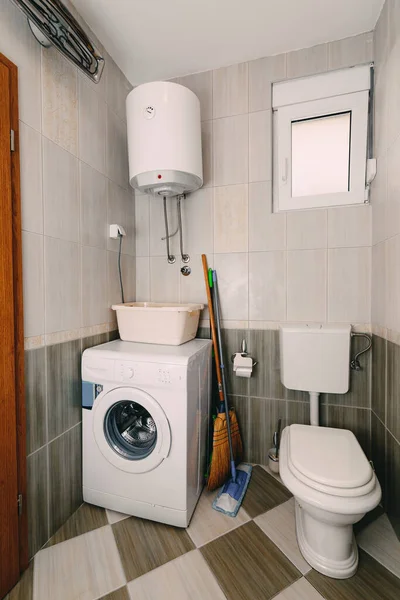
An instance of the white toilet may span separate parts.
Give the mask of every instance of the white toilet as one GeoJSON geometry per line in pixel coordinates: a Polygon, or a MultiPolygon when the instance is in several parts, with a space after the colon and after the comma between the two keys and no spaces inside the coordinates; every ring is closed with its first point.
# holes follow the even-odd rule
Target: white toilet
{"type": "Polygon", "coordinates": [[[349,386],[350,341],[350,327],[320,326],[282,326],[280,332],[281,374],[282,383],[289,389],[308,391],[310,395],[310,425],[292,425],[285,428],[282,434],[280,450],[280,474],[283,482],[294,495],[296,503],[296,529],[298,545],[306,561],[315,569],[325,575],[339,579],[349,578],[356,572],[358,564],[358,551],[353,532],[353,524],[357,522],[369,511],[377,506],[381,498],[381,489],[373,469],[353,433],[343,429],[319,427],[319,393],[347,393],[349,386]]]}

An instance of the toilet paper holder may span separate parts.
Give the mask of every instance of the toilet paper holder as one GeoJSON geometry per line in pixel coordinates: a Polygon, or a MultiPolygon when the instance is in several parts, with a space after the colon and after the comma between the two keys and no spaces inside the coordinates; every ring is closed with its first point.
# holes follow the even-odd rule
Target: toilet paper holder
{"type": "Polygon", "coordinates": [[[241,345],[241,351],[236,353],[232,354],[231,359],[231,361],[234,365],[236,356],[240,355],[241,358],[251,358],[252,362],[250,366],[251,366],[252,370],[258,363],[258,361],[256,361],[250,357],[247,351],[247,344],[245,339],[243,339],[241,345]]]}

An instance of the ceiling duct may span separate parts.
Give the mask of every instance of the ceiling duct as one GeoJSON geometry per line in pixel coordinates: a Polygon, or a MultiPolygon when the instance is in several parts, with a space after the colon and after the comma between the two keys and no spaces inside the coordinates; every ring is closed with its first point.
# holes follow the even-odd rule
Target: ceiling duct
{"type": "Polygon", "coordinates": [[[94,82],[99,83],[105,62],[105,60],[76,20],[60,0],[12,0],[24,13],[28,17],[28,21],[33,34],[42,45],[47,47],[52,44],[67,58],[87,75],[94,82]]]}

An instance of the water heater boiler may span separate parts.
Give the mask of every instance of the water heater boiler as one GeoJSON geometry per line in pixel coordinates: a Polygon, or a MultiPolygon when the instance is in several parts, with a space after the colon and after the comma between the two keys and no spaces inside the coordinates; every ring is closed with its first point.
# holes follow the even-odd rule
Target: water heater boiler
{"type": "Polygon", "coordinates": [[[137,190],[162,196],[176,196],[193,191],[201,187],[203,182],[201,136],[200,104],[196,95],[189,89],[179,84],[168,82],[153,82],[140,85],[131,91],[127,98],[127,119],[130,184],[137,190]]]}

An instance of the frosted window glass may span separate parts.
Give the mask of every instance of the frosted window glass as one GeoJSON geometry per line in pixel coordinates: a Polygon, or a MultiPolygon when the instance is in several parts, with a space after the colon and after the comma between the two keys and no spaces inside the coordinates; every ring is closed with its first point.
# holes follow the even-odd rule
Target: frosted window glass
{"type": "Polygon", "coordinates": [[[351,129],[351,113],[347,112],[329,116],[292,122],[292,197],[296,197],[345,192],[349,190],[350,133],[351,129]]]}

